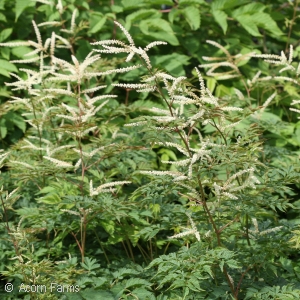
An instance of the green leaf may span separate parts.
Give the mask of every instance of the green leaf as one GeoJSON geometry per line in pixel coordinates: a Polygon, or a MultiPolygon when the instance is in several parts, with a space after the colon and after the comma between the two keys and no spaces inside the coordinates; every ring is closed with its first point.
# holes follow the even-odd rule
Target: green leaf
{"type": "Polygon", "coordinates": [[[212,9],[212,13],[216,22],[220,25],[225,35],[226,33],[228,27],[227,18],[228,16],[224,11],[220,10],[216,10],[212,9]]]}
{"type": "Polygon", "coordinates": [[[7,133],[7,128],[5,124],[5,122],[6,122],[4,118],[0,120],[0,139],[2,139],[6,137],[7,133]]]}
{"type": "Polygon", "coordinates": [[[130,30],[132,23],[136,21],[154,18],[159,18],[161,17],[161,13],[154,9],[143,9],[136,11],[126,16],[126,21],[125,28],[128,30],[130,30]]]}
{"type": "Polygon", "coordinates": [[[100,224],[105,230],[105,231],[111,235],[113,235],[113,234],[115,230],[115,225],[113,221],[111,220],[102,220],[101,219],[100,224]]]}
{"type": "Polygon", "coordinates": [[[126,288],[128,288],[134,286],[149,286],[152,284],[146,280],[137,278],[131,278],[127,280],[126,284],[126,288]]]}
{"type": "Polygon", "coordinates": [[[249,0],[214,0],[212,4],[215,8],[215,9],[219,9],[221,10],[226,9],[230,9],[234,7],[239,5],[243,5],[245,3],[249,2],[249,0]]]}
{"type": "Polygon", "coordinates": [[[87,257],[86,258],[85,256],[83,264],[82,262],[81,265],[81,266],[87,270],[90,271],[97,269],[100,267],[100,264],[98,264],[96,259],[91,258],[87,257]]]}
{"type": "Polygon", "coordinates": [[[58,194],[50,194],[44,197],[42,197],[38,199],[37,200],[38,203],[52,204],[52,205],[56,204],[61,203],[62,200],[61,199],[58,194]]]}
{"type": "Polygon", "coordinates": [[[8,73],[11,73],[6,70],[1,68],[0,68],[0,74],[1,74],[6,77],[10,78],[10,74],[8,73]]]}
{"type": "Polygon", "coordinates": [[[139,0],[122,0],[122,4],[124,7],[124,9],[136,9],[136,8],[141,6],[143,5],[143,1],[139,0]]]}
{"type": "MultiPolygon", "coordinates": [[[[6,16],[4,14],[0,13],[0,21],[7,22],[6,16]]],[[[0,3],[1,3],[1,2],[0,1],[0,3]]]]}
{"type": "MultiPolygon", "coordinates": [[[[25,46],[19,46],[21,47],[16,47],[11,49],[12,54],[18,57],[19,58],[24,58],[24,55],[32,51],[33,50],[29,47],[25,46]]],[[[19,42],[17,41],[12,41],[15,42],[19,42]]]]}
{"type": "Polygon", "coordinates": [[[191,6],[187,6],[189,7],[184,8],[182,12],[185,17],[185,18],[192,30],[197,30],[200,26],[200,12],[197,7],[191,6]]]}
{"type": "Polygon", "coordinates": [[[15,0],[15,22],[17,21],[19,17],[26,8],[29,7],[35,6],[35,2],[34,2],[30,0],[15,0]]]}
{"type": "Polygon", "coordinates": [[[207,79],[207,87],[210,91],[212,94],[214,90],[216,86],[216,84],[217,82],[215,78],[210,77],[210,78],[207,79]]]}
{"type": "Polygon", "coordinates": [[[259,26],[268,30],[268,31],[276,36],[282,35],[283,33],[277,25],[277,23],[273,20],[269,14],[261,12],[251,15],[251,17],[252,21],[259,26]]]}
{"type": "Polygon", "coordinates": [[[3,30],[2,30],[0,34],[0,42],[2,42],[10,36],[13,30],[12,28],[7,28],[3,30]]]}
{"type": "Polygon", "coordinates": [[[254,14],[260,12],[262,12],[266,7],[266,6],[260,3],[250,3],[250,4],[242,6],[236,9],[232,12],[232,17],[236,18],[237,17],[241,15],[248,14],[254,14]]]}
{"type": "Polygon", "coordinates": [[[10,56],[11,50],[8,48],[4,47],[3,46],[1,50],[0,48],[1,52],[1,55],[4,59],[9,61],[10,60],[10,56]]]}
{"type": "Polygon", "coordinates": [[[206,2],[203,0],[180,0],[179,2],[178,0],[180,7],[185,4],[189,5],[194,4],[203,4],[206,2]]]}
{"type": "Polygon", "coordinates": [[[146,35],[152,36],[153,37],[157,40],[159,40],[166,41],[175,46],[180,44],[174,33],[171,26],[170,27],[170,23],[162,19],[148,19],[140,22],[140,30],[146,35]]]}
{"type": "Polygon", "coordinates": [[[237,20],[248,33],[254,36],[258,37],[262,36],[258,30],[258,29],[257,25],[253,22],[252,15],[241,15],[236,17],[237,20]]]}
{"type": "Polygon", "coordinates": [[[18,114],[16,113],[12,113],[12,116],[11,121],[16,127],[20,128],[23,132],[24,133],[26,129],[26,123],[22,117],[18,114]]]}
{"type": "Polygon", "coordinates": [[[15,66],[15,65],[5,60],[1,59],[0,60],[0,67],[1,65],[0,72],[1,74],[7,77],[10,77],[9,73],[12,72],[18,73],[18,69],[15,66]]]}
{"type": "Polygon", "coordinates": [[[15,65],[5,60],[0,59],[0,64],[1,68],[3,68],[9,71],[14,72],[18,72],[18,70],[15,66],[15,65]]]}
{"type": "Polygon", "coordinates": [[[107,19],[106,16],[101,16],[100,19],[99,18],[99,16],[97,16],[97,20],[98,18],[100,20],[95,24],[93,25],[89,31],[89,32],[93,34],[96,33],[101,30],[101,29],[105,23],[107,19]]]}
{"type": "Polygon", "coordinates": [[[163,68],[168,71],[171,75],[178,76],[182,76],[186,75],[184,70],[183,65],[188,65],[188,61],[190,60],[190,57],[185,55],[174,53],[170,55],[168,55],[156,56],[152,57],[154,65],[159,66],[163,68]]]}

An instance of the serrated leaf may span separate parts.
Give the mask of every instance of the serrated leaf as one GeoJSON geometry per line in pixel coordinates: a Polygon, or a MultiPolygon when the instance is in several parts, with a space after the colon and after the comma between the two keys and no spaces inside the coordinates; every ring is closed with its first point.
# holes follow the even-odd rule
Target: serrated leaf
{"type": "Polygon", "coordinates": [[[105,230],[105,231],[111,235],[113,235],[113,234],[115,230],[115,225],[113,221],[111,220],[102,220],[101,219],[100,224],[105,230]]]}
{"type": "Polygon", "coordinates": [[[185,15],[185,20],[187,21],[192,30],[197,30],[200,26],[201,19],[200,18],[200,12],[197,7],[192,6],[188,6],[182,10],[184,17],[185,15]]]}
{"type": "Polygon", "coordinates": [[[248,5],[241,6],[233,11],[231,16],[235,18],[241,15],[250,14],[254,14],[258,12],[262,12],[266,7],[266,6],[260,3],[249,3],[251,4],[246,4],[248,5]]]}
{"type": "Polygon", "coordinates": [[[277,25],[277,23],[273,20],[269,14],[261,12],[251,15],[252,22],[261,27],[266,29],[267,30],[271,33],[277,36],[280,35],[284,34],[283,33],[277,25]]]}
{"type": "Polygon", "coordinates": [[[262,36],[259,31],[257,25],[253,22],[252,15],[241,15],[236,17],[237,20],[248,33],[254,36],[258,37],[262,36]]]}
{"type": "Polygon", "coordinates": [[[212,13],[216,22],[220,25],[224,33],[225,35],[228,27],[227,18],[228,16],[224,11],[220,10],[212,10],[212,13]]]}
{"type": "Polygon", "coordinates": [[[186,4],[190,5],[191,4],[203,4],[206,2],[203,0],[180,0],[179,3],[181,5],[186,4]]]}
{"type": "Polygon", "coordinates": [[[136,11],[126,16],[126,21],[125,28],[128,30],[130,30],[131,26],[132,23],[139,20],[144,20],[148,18],[160,18],[161,14],[157,10],[153,9],[143,9],[136,11]]]}
{"type": "Polygon", "coordinates": [[[100,264],[97,263],[96,259],[91,258],[87,257],[86,258],[85,256],[83,264],[82,262],[81,265],[81,266],[87,270],[90,271],[97,269],[100,267],[100,264]]]}
{"type": "Polygon", "coordinates": [[[38,203],[52,204],[52,205],[56,204],[61,203],[62,200],[61,199],[58,194],[50,194],[44,197],[42,197],[38,199],[37,200],[38,203]]]}
{"type": "Polygon", "coordinates": [[[137,278],[131,278],[127,280],[125,287],[128,288],[134,286],[149,286],[152,284],[146,280],[137,278]]]}
{"type": "Polygon", "coordinates": [[[124,9],[128,9],[140,7],[142,5],[143,5],[142,1],[138,0],[122,0],[122,4],[124,8],[124,9]]]}
{"type": "Polygon", "coordinates": [[[19,115],[18,114],[14,114],[12,119],[11,120],[14,125],[23,131],[23,133],[25,132],[26,128],[26,123],[23,118],[19,115]]]}
{"type": "Polygon", "coordinates": [[[157,40],[166,41],[175,46],[179,45],[179,41],[178,40],[174,34],[172,28],[168,22],[162,19],[148,19],[140,22],[140,30],[146,35],[152,36],[153,37],[157,40]]]}

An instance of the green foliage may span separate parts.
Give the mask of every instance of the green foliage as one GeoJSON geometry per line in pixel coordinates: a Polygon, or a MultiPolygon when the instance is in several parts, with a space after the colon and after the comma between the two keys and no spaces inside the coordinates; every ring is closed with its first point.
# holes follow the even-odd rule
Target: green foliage
{"type": "Polygon", "coordinates": [[[0,164],[1,238],[0,243],[1,299],[234,299],[298,299],[300,295],[299,225],[299,149],[300,141],[298,77],[299,69],[299,25],[297,21],[298,1],[198,0],[149,0],[81,1],[77,0],[9,1],[0,1],[0,19],[3,25],[0,35],[0,164]],[[46,291],[37,292],[26,287],[47,286],[46,291]],[[6,282],[15,285],[12,294],[5,291],[6,282]]]}

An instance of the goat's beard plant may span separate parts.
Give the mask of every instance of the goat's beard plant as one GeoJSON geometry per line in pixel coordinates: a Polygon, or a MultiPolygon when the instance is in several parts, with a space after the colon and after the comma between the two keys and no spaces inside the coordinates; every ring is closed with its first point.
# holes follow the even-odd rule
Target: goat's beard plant
{"type": "MultiPolygon", "coordinates": [[[[264,214],[270,206],[270,199],[274,207],[279,204],[284,208],[288,201],[274,200],[265,166],[260,161],[262,149],[259,128],[254,124],[247,128],[240,127],[240,121],[254,114],[239,91],[238,98],[217,99],[206,87],[200,72],[195,68],[199,83],[199,88],[192,86],[185,77],[175,77],[153,68],[147,52],[153,47],[167,43],[156,41],[143,48],[136,46],[132,37],[120,23],[114,22],[124,33],[129,43],[116,40],[99,41],[91,44],[102,48],[93,50],[81,64],[72,54],[72,64],[55,56],[55,48],[59,47],[72,48],[68,41],[54,33],[43,44],[37,24],[33,23],[38,42],[0,44],[6,46],[30,45],[36,48],[27,56],[39,54],[40,56],[18,62],[25,63],[40,61],[39,71],[23,69],[29,78],[25,80],[16,75],[17,82],[7,84],[17,90],[26,90],[27,98],[12,97],[11,105],[21,105],[29,112],[24,115],[31,126],[30,133],[18,146],[18,150],[0,155],[1,162],[8,159],[8,164],[23,182],[33,181],[43,194],[49,192],[49,177],[59,179],[61,184],[76,183],[67,203],[59,204],[60,213],[67,213],[78,218],[80,238],[70,229],[77,243],[84,261],[88,223],[92,220],[101,220],[95,216],[109,210],[113,216],[114,208],[124,203],[116,195],[116,186],[131,183],[129,173],[124,180],[104,182],[98,172],[91,172],[93,179],[86,172],[104,159],[119,154],[117,144],[112,142],[101,145],[96,143],[84,144],[84,138],[99,127],[95,125],[97,113],[107,105],[116,95],[93,95],[105,87],[92,80],[103,75],[126,72],[143,67],[148,74],[141,83],[114,83],[114,87],[124,87],[146,93],[154,93],[161,101],[164,108],[153,107],[148,115],[139,117],[126,124],[125,127],[139,127],[147,134],[155,132],[157,137],[151,144],[170,148],[178,153],[179,160],[161,162],[169,165],[168,170],[138,170],[134,175],[136,179],[144,175],[153,178],[147,185],[142,186],[133,193],[131,200],[142,202],[142,196],[163,177],[168,183],[165,188],[178,192],[174,199],[187,204],[184,219],[190,223],[190,227],[170,234],[169,243],[179,244],[175,239],[184,239],[184,247],[180,251],[154,259],[148,268],[158,265],[158,270],[153,283],[157,290],[166,287],[179,290],[183,297],[194,292],[201,298],[212,293],[219,295],[229,294],[236,300],[243,286],[261,278],[271,285],[269,271],[275,269],[271,261],[281,254],[280,246],[286,242],[273,234],[283,228],[265,220],[264,214]],[[101,59],[98,53],[112,54],[127,53],[126,63],[138,56],[139,64],[124,68],[98,72],[93,65],[101,59]],[[105,193],[112,193],[115,199],[100,198],[105,193]],[[210,128],[212,134],[203,135],[203,128],[210,128]],[[95,189],[95,177],[98,173],[98,183],[95,189]],[[66,171],[74,171],[74,176],[69,175],[66,171]],[[259,256],[252,252],[259,248],[259,256]],[[44,63],[46,58],[51,60],[49,64],[44,63]],[[176,267],[171,263],[176,260],[176,267]],[[96,107],[98,101],[103,102],[96,107]]],[[[56,203],[52,196],[40,199],[41,203],[56,203]]],[[[74,33],[76,12],[74,12],[70,32],[74,33]]],[[[117,138],[117,132],[112,132],[112,139],[117,138]]],[[[155,190],[150,192],[150,196],[155,194],[155,190]]]]}

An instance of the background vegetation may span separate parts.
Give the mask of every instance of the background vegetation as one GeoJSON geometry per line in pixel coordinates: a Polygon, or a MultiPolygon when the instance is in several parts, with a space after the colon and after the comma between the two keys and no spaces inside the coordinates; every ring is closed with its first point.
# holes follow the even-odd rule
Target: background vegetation
{"type": "Polygon", "coordinates": [[[1,186],[0,299],[291,299],[300,298],[299,162],[300,128],[298,104],[300,44],[299,1],[201,0],[124,0],[98,1],[64,0],[60,1],[2,0],[0,6],[0,147],[1,186]],[[51,282],[67,286],[78,286],[80,291],[71,293],[65,290],[42,293],[19,291],[21,284],[50,286],[51,282]],[[155,41],[167,42],[149,49],[150,64],[138,51],[155,41]],[[116,54],[108,47],[120,47],[136,53],[131,61],[126,60],[125,51],[116,54]],[[136,46],[135,50],[129,49],[126,31],[130,32],[136,46]],[[94,48],[102,55],[91,61],[87,57],[94,48]],[[120,40],[122,44],[91,44],[105,40],[120,40]],[[14,289],[10,294],[4,290],[7,283],[13,283],[14,289]],[[89,106],[82,104],[97,97],[98,101],[89,106]],[[146,122],[146,126],[127,126],[136,122],[146,122]],[[164,122],[157,114],[174,117],[164,122]],[[259,57],[260,54],[273,54],[277,57],[259,57]],[[184,105],[179,103],[188,99],[195,101],[184,105]],[[79,111],[80,120],[74,118],[79,111]],[[139,69],[132,66],[142,64],[139,69]]]}

